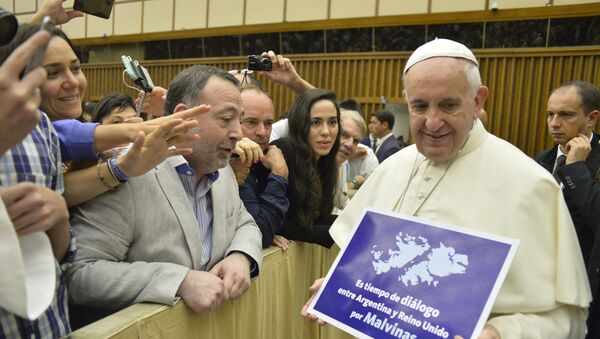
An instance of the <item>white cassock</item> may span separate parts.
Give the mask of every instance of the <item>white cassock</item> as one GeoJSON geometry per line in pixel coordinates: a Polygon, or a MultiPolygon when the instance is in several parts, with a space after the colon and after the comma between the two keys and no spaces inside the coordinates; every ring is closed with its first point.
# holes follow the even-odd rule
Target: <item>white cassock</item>
{"type": "Polygon", "coordinates": [[[586,271],[570,215],[559,187],[548,172],[511,144],[488,133],[477,119],[464,147],[454,159],[446,163],[434,163],[419,153],[414,145],[404,148],[381,164],[351,200],[331,228],[330,233],[340,247],[344,247],[349,240],[349,235],[365,207],[372,207],[514,238],[522,241],[492,310],[489,323],[497,329],[503,338],[583,338],[586,331],[587,310],[591,297],[586,271]]]}

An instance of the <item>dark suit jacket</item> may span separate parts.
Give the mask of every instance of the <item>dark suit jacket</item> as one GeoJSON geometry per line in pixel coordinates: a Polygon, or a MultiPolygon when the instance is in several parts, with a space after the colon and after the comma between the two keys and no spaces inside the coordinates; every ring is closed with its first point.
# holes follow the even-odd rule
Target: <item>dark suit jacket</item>
{"type": "MultiPolygon", "coordinates": [[[[572,217],[586,266],[593,297],[588,320],[588,338],[600,338],[600,304],[598,300],[598,293],[600,282],[600,234],[598,230],[600,226],[600,146],[598,142],[600,135],[594,134],[592,141],[592,149],[586,161],[569,164],[559,169],[556,174],[564,185],[563,194],[572,217]]],[[[552,172],[557,153],[558,144],[551,149],[546,150],[535,156],[535,160],[550,172],[552,172]]]]}
{"type": "Polygon", "coordinates": [[[365,136],[360,142],[361,143],[364,145],[365,145],[371,148],[371,140],[369,136],[370,135],[365,136]]]}
{"type": "Polygon", "coordinates": [[[401,148],[397,140],[394,135],[392,135],[386,139],[377,149],[375,153],[378,159],[380,164],[387,158],[401,149],[401,148]]]}

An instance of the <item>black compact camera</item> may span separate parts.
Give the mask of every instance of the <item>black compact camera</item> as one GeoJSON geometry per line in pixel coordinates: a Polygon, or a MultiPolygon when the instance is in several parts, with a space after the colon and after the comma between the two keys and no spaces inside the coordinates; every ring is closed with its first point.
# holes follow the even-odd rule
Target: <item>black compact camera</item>
{"type": "Polygon", "coordinates": [[[18,24],[16,17],[12,13],[7,11],[0,7],[0,46],[4,45],[10,42],[13,38],[17,32],[18,24]]]}
{"type": "Polygon", "coordinates": [[[265,57],[265,58],[255,55],[248,55],[248,65],[247,69],[249,70],[258,71],[272,71],[272,63],[270,59],[265,57]]]}

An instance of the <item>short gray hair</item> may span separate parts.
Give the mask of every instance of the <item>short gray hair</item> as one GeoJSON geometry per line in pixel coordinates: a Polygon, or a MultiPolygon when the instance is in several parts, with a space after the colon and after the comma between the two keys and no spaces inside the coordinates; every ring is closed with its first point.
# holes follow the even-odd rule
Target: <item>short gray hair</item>
{"type": "Polygon", "coordinates": [[[348,119],[353,120],[360,128],[363,136],[365,136],[367,132],[367,127],[364,119],[360,113],[358,111],[345,109],[340,109],[340,116],[341,120],[348,119]]]}
{"type": "Polygon", "coordinates": [[[178,74],[171,82],[169,86],[165,103],[165,110],[166,114],[172,114],[175,108],[178,104],[183,103],[190,107],[194,107],[200,105],[200,94],[206,85],[209,79],[213,77],[217,77],[230,82],[239,88],[239,83],[234,76],[223,70],[212,66],[202,65],[196,65],[186,69],[178,74]]]}
{"type": "Polygon", "coordinates": [[[464,72],[468,82],[471,88],[473,97],[477,96],[477,93],[482,86],[481,78],[478,66],[469,61],[465,61],[464,72]]]}

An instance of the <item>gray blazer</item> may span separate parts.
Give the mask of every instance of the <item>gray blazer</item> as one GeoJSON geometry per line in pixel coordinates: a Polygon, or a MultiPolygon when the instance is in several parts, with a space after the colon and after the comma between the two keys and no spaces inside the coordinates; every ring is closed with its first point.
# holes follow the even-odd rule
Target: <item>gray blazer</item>
{"type": "MultiPolygon", "coordinates": [[[[131,179],[117,188],[72,210],[71,223],[78,247],[74,263],[69,266],[66,271],[70,301],[76,304],[112,309],[119,309],[138,302],[154,302],[173,305],[178,288],[190,268],[198,270],[202,257],[201,249],[202,240],[194,213],[172,161],[168,160],[143,176],[131,179]]],[[[214,182],[210,191],[213,209],[213,241],[209,269],[233,251],[240,251],[253,258],[259,265],[262,261],[261,232],[239,198],[238,186],[232,169],[228,166],[219,171],[219,178],[214,182]]]]}

